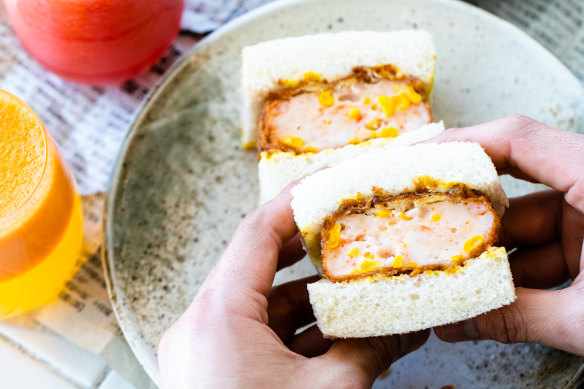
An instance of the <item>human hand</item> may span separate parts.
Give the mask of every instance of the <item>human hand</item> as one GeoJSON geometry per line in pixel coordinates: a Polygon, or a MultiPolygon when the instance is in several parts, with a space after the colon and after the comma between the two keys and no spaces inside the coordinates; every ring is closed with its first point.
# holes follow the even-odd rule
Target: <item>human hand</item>
{"type": "Polygon", "coordinates": [[[394,361],[421,346],[427,339],[429,331],[397,336],[332,341],[325,339],[315,325],[295,335],[297,329],[315,321],[305,284],[318,280],[318,275],[271,288],[276,271],[297,262],[304,256],[290,206],[291,195],[288,188],[276,198],[247,216],[240,225],[227,248],[200,288],[194,300],[177,322],[164,334],[158,349],[162,388],[224,387],[315,387],[356,388],[370,387],[377,376],[394,361]]]}
{"type": "Polygon", "coordinates": [[[492,159],[500,174],[510,174],[514,177],[548,185],[553,189],[511,199],[509,208],[502,220],[501,243],[508,248],[517,247],[518,251],[509,258],[516,288],[517,300],[512,304],[465,321],[436,328],[435,333],[440,339],[451,342],[482,339],[492,339],[503,343],[534,342],[553,347],[584,356],[584,256],[583,252],[584,220],[584,135],[557,130],[522,116],[512,116],[507,118],[474,127],[449,130],[430,141],[434,142],[455,141],[470,141],[480,143],[492,159]],[[570,278],[574,282],[567,288],[560,290],[545,290],[562,284],[570,278]]]}

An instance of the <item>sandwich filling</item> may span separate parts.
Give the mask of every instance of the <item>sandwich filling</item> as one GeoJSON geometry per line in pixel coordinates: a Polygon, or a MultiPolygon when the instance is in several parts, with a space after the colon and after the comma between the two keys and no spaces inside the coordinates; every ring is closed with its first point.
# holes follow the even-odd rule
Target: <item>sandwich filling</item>
{"type": "Polygon", "coordinates": [[[433,121],[430,106],[426,100],[424,87],[420,81],[412,77],[404,76],[394,67],[388,65],[374,68],[355,68],[350,76],[331,82],[321,80],[319,75],[309,72],[302,81],[281,81],[283,89],[271,94],[265,102],[260,120],[258,144],[260,151],[272,150],[276,149],[298,153],[313,152],[360,142],[380,137],[396,137],[406,131],[417,129],[433,121]]]}
{"type": "Polygon", "coordinates": [[[453,269],[467,260],[477,256],[495,243],[500,223],[498,216],[486,197],[459,184],[446,193],[431,192],[421,193],[409,193],[398,196],[377,196],[367,199],[345,201],[333,216],[326,219],[321,234],[321,252],[323,275],[332,281],[341,281],[379,274],[390,276],[405,273],[412,275],[425,271],[453,269]]]}

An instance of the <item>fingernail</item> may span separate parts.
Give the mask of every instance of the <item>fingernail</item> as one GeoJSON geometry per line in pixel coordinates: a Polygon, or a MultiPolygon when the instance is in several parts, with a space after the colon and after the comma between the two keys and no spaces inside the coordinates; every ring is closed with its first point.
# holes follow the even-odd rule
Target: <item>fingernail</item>
{"type": "Polygon", "coordinates": [[[445,341],[451,342],[455,342],[473,340],[479,339],[479,334],[476,328],[472,319],[467,320],[444,326],[435,328],[434,330],[437,336],[441,339],[445,341]]]}

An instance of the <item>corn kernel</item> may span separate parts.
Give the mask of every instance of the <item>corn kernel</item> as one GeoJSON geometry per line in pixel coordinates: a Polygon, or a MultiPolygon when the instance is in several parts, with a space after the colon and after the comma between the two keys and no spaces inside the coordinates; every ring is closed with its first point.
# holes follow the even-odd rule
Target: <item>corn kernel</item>
{"type": "Polygon", "coordinates": [[[382,108],[384,113],[387,117],[389,117],[393,115],[396,109],[396,105],[394,100],[389,98],[388,96],[382,95],[378,97],[378,102],[382,108]]]}
{"type": "Polygon", "coordinates": [[[353,269],[349,274],[350,275],[354,275],[362,273],[357,269],[353,269]]]}
{"type": "Polygon", "coordinates": [[[392,211],[387,209],[381,209],[376,215],[376,217],[381,218],[388,218],[392,215],[392,211]]]}
{"type": "Polygon", "coordinates": [[[407,247],[406,243],[403,243],[403,248],[406,248],[407,247]]]}
{"type": "Polygon", "coordinates": [[[434,270],[433,273],[435,275],[439,275],[440,273],[438,270],[434,270]]]}
{"type": "Polygon", "coordinates": [[[399,215],[399,217],[400,219],[408,221],[413,219],[412,217],[408,217],[405,212],[401,212],[399,215]]]}
{"type": "Polygon", "coordinates": [[[317,153],[319,150],[318,148],[310,146],[308,146],[304,148],[304,151],[307,152],[317,153]]]}
{"type": "Polygon", "coordinates": [[[376,118],[372,120],[366,125],[366,128],[370,130],[374,130],[378,129],[381,123],[379,118],[376,118]]]}
{"type": "Polygon", "coordinates": [[[348,144],[356,144],[360,143],[360,139],[356,137],[348,141],[348,144]]]}
{"type": "Polygon", "coordinates": [[[478,247],[484,242],[484,238],[483,237],[479,235],[475,235],[475,236],[465,242],[463,248],[465,252],[470,252],[477,248],[478,247]]]}
{"type": "Polygon", "coordinates": [[[283,137],[281,141],[285,144],[285,145],[290,146],[296,149],[300,149],[305,143],[302,138],[294,136],[288,135],[283,137]]]}
{"type": "Polygon", "coordinates": [[[374,139],[378,137],[378,136],[377,132],[374,131],[370,133],[369,137],[372,139],[374,139]]]}
{"type": "Polygon", "coordinates": [[[315,72],[311,71],[307,72],[306,72],[303,77],[305,81],[320,81],[321,79],[321,75],[315,72]]]}
{"type": "Polygon", "coordinates": [[[406,268],[411,268],[415,269],[420,267],[419,266],[417,263],[413,262],[410,262],[406,264],[406,268]]]}
{"type": "Polygon", "coordinates": [[[438,213],[436,214],[435,214],[431,216],[431,220],[435,222],[439,221],[441,219],[441,215],[438,213]]]}
{"type": "Polygon", "coordinates": [[[433,275],[433,271],[431,270],[427,270],[423,272],[428,275],[433,275]]]}
{"type": "Polygon", "coordinates": [[[370,253],[371,252],[366,252],[364,255],[365,258],[370,259],[374,259],[375,257],[376,256],[370,253]]]}
{"type": "Polygon", "coordinates": [[[242,148],[246,150],[250,150],[256,148],[257,146],[255,141],[251,141],[242,145],[242,148]]]}
{"type": "Polygon", "coordinates": [[[336,223],[330,231],[328,240],[327,245],[328,248],[331,249],[338,247],[340,241],[341,225],[337,223],[336,223]]]}
{"type": "Polygon", "coordinates": [[[422,96],[418,93],[416,92],[412,86],[408,86],[408,87],[407,95],[412,104],[416,104],[420,103],[422,100],[422,96]]]}
{"type": "Polygon", "coordinates": [[[367,105],[371,103],[371,101],[369,97],[366,97],[363,102],[363,104],[367,105]]]}
{"type": "Polygon", "coordinates": [[[388,127],[390,128],[381,129],[383,130],[377,132],[377,135],[380,137],[387,138],[391,138],[396,137],[399,135],[399,131],[393,127],[388,127]]]}
{"type": "Polygon", "coordinates": [[[375,270],[379,268],[379,265],[375,262],[366,260],[361,263],[361,268],[360,266],[361,272],[367,272],[375,270]]]}
{"type": "Polygon", "coordinates": [[[282,83],[283,86],[287,88],[293,88],[299,85],[299,81],[297,80],[283,80],[282,83]]]}
{"type": "Polygon", "coordinates": [[[360,118],[360,112],[358,108],[356,107],[350,107],[347,112],[347,117],[348,115],[349,119],[355,120],[360,118]]]}
{"type": "Polygon", "coordinates": [[[322,106],[327,107],[334,105],[335,100],[333,94],[331,90],[327,90],[322,92],[318,94],[318,99],[322,106]]]}
{"type": "Polygon", "coordinates": [[[411,103],[407,95],[403,93],[392,98],[395,100],[395,109],[399,110],[403,110],[408,109],[411,105],[411,103]]]}
{"type": "Polygon", "coordinates": [[[453,256],[450,260],[450,262],[459,262],[463,260],[464,258],[464,256],[462,255],[455,255],[457,256],[453,256]]]}
{"type": "Polygon", "coordinates": [[[394,268],[401,268],[403,265],[403,257],[400,255],[399,255],[394,258],[392,266],[394,268]]]}
{"type": "Polygon", "coordinates": [[[353,258],[359,255],[359,250],[358,248],[354,248],[350,250],[348,254],[349,257],[353,258]]]}
{"type": "Polygon", "coordinates": [[[374,111],[378,109],[377,105],[375,104],[374,103],[371,107],[372,110],[374,111]]]}

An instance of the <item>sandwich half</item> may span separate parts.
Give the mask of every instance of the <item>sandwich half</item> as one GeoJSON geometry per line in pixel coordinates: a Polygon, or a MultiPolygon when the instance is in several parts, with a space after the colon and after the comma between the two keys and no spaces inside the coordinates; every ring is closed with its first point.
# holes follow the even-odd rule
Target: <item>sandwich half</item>
{"type": "Polygon", "coordinates": [[[405,30],[388,32],[356,31],[313,35],[273,40],[244,48],[242,54],[243,112],[242,119],[244,148],[259,148],[260,203],[270,200],[289,183],[322,168],[364,154],[396,145],[408,145],[434,136],[444,130],[442,124],[425,126],[433,121],[429,98],[433,83],[436,57],[432,36],[424,31],[405,30]]]}
{"type": "Polygon", "coordinates": [[[478,144],[456,142],[398,147],[354,159],[316,173],[306,178],[292,190],[294,216],[309,256],[323,275],[323,279],[307,286],[319,328],[325,336],[345,338],[405,333],[463,320],[510,303],[516,298],[505,248],[496,247],[500,220],[508,201],[500,185],[496,171],[491,161],[478,144]]]}

